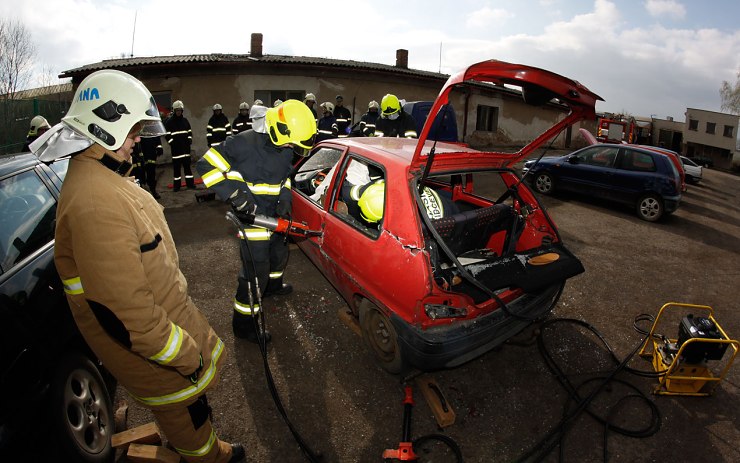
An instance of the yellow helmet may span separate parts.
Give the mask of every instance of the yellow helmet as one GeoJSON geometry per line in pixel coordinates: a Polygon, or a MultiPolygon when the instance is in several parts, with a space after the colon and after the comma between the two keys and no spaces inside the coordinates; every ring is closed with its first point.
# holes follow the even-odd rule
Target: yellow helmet
{"type": "Polygon", "coordinates": [[[386,116],[394,114],[400,111],[401,107],[398,99],[395,95],[391,94],[387,94],[382,98],[381,103],[382,113],[386,116]]]}
{"type": "Polygon", "coordinates": [[[313,145],[317,129],[316,122],[310,109],[303,103],[297,100],[287,100],[278,106],[267,110],[265,117],[265,121],[267,128],[267,132],[273,144],[279,146],[290,144],[297,148],[296,153],[305,156],[313,145]]]}
{"type": "Polygon", "coordinates": [[[373,223],[379,222],[382,219],[384,211],[384,201],[385,185],[384,181],[380,181],[367,187],[360,197],[358,204],[362,218],[368,222],[373,223]]]}

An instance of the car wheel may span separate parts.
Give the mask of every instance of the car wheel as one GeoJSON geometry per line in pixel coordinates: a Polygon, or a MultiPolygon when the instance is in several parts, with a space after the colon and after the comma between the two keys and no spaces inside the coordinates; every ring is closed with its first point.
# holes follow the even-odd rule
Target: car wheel
{"type": "Polygon", "coordinates": [[[72,461],[88,463],[111,462],[114,455],[111,440],[114,431],[114,416],[112,403],[101,373],[89,358],[78,352],[70,352],[63,357],[57,366],[51,386],[50,398],[51,402],[48,412],[60,457],[60,461],[72,461]]]}
{"type": "Polygon", "coordinates": [[[394,374],[399,374],[405,371],[405,364],[400,346],[398,342],[398,336],[388,317],[381,311],[374,304],[365,298],[359,306],[360,323],[363,339],[370,349],[380,366],[389,373],[394,374]]]}
{"type": "Polygon", "coordinates": [[[639,217],[644,220],[654,222],[660,219],[664,212],[663,202],[660,197],[650,194],[642,197],[638,200],[636,210],[639,217]]]}
{"type": "Polygon", "coordinates": [[[535,178],[535,189],[539,192],[548,195],[553,193],[555,184],[553,179],[551,175],[546,173],[538,173],[535,178]]]}

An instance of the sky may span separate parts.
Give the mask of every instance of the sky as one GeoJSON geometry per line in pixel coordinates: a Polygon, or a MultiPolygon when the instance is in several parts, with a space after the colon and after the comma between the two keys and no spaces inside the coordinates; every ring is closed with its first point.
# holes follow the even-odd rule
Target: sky
{"type": "Polygon", "coordinates": [[[397,48],[409,50],[409,68],[451,74],[480,61],[495,59],[543,68],[578,81],[606,100],[596,104],[598,112],[613,112],[683,121],[686,107],[721,112],[720,88],[724,80],[735,84],[740,70],[740,0],[481,0],[429,1],[405,0],[302,1],[102,0],[55,0],[47,2],[0,0],[0,17],[19,20],[28,27],[39,52],[32,87],[63,71],[113,58],[219,53],[249,54],[251,32],[263,33],[263,53],[351,60],[394,65],[397,48]]]}

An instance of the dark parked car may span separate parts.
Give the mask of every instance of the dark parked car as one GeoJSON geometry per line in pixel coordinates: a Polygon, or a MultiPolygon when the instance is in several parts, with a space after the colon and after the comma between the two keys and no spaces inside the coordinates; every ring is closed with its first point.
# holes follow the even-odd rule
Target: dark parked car
{"type": "Polygon", "coordinates": [[[681,182],[680,175],[673,162],[666,154],[659,151],[633,145],[606,144],[588,146],[568,155],[527,161],[524,165],[523,171],[526,178],[539,193],[550,194],[557,190],[567,190],[623,203],[632,206],[640,218],[649,221],[657,221],[665,214],[673,213],[678,207],[681,197],[681,182]]]}
{"type": "Polygon", "coordinates": [[[402,373],[408,366],[430,370],[457,366],[499,345],[551,311],[559,299],[566,281],[584,270],[579,260],[568,250],[550,216],[511,166],[576,121],[593,118],[595,101],[600,98],[575,81],[538,68],[492,60],[476,64],[450,77],[432,106],[418,140],[397,138],[351,138],[327,140],[316,145],[308,158],[299,163],[293,181],[293,217],[322,235],[296,239],[298,245],[345,299],[359,323],[366,344],[382,368],[391,373],[402,373]],[[430,140],[433,122],[454,100],[475,113],[475,104],[487,104],[491,94],[505,85],[521,88],[518,97],[527,103],[547,107],[546,117],[554,125],[517,152],[475,150],[463,144],[430,140]],[[371,183],[373,207],[364,212],[361,202],[353,202],[352,190],[371,183]]]}
{"type": "Polygon", "coordinates": [[[111,437],[114,431],[112,405],[106,381],[111,378],[101,367],[78,331],[71,314],[53,261],[56,202],[68,162],[66,158],[49,165],[41,163],[33,154],[24,154],[0,156],[0,328],[0,461],[53,461],[100,462],[112,460],[111,437]],[[49,453],[44,457],[37,456],[41,449],[49,453]]]}

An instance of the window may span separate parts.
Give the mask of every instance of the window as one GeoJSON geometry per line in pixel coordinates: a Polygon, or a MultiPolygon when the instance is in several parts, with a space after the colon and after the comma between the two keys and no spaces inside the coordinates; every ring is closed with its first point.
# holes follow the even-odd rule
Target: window
{"type": "Polygon", "coordinates": [[[361,159],[350,156],[349,161],[344,163],[340,171],[341,178],[337,185],[338,193],[332,195],[333,202],[331,209],[333,213],[363,233],[373,238],[377,238],[382,227],[385,209],[385,188],[380,187],[385,185],[385,173],[380,167],[361,159]]]}
{"type": "Polygon", "coordinates": [[[496,132],[498,128],[498,118],[499,108],[485,105],[478,105],[477,109],[476,130],[481,131],[496,132]]]}
{"type": "Polygon", "coordinates": [[[255,100],[258,99],[262,100],[265,106],[272,107],[275,101],[279,99],[285,101],[288,99],[295,99],[301,101],[303,100],[306,93],[304,90],[258,90],[254,92],[255,100]]]}
{"type": "Polygon", "coordinates": [[[581,164],[592,165],[602,167],[612,167],[616,158],[619,148],[606,146],[597,146],[585,151],[578,155],[579,161],[581,164]]]}
{"type": "Polygon", "coordinates": [[[5,179],[0,184],[0,270],[4,272],[23,259],[53,240],[56,209],[56,204],[50,192],[35,171],[31,170],[5,179]]]}
{"type": "Polygon", "coordinates": [[[711,122],[707,122],[706,127],[706,133],[711,134],[715,134],[716,124],[716,123],[711,122]]]}
{"type": "Polygon", "coordinates": [[[724,128],[723,132],[723,136],[726,137],[732,138],[735,136],[733,135],[734,129],[733,131],[734,127],[733,126],[725,125],[724,128]]]}
{"type": "Polygon", "coordinates": [[[689,130],[693,131],[697,131],[698,129],[698,120],[690,119],[689,122],[689,130]]]}
{"type": "Polygon", "coordinates": [[[621,168],[625,170],[647,172],[653,172],[657,170],[652,156],[646,153],[630,150],[625,150],[621,162],[621,168]]]}
{"type": "Polygon", "coordinates": [[[299,168],[293,180],[293,188],[309,197],[313,201],[323,205],[323,197],[334,176],[337,164],[341,157],[342,151],[338,149],[322,147],[313,153],[299,168]]]}

